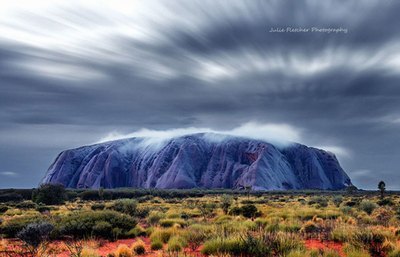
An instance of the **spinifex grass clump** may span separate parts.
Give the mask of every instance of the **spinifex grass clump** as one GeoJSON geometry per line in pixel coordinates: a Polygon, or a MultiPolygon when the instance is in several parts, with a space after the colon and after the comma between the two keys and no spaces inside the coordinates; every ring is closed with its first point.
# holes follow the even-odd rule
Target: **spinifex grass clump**
{"type": "Polygon", "coordinates": [[[228,254],[235,256],[252,256],[256,257],[273,256],[285,256],[294,250],[300,250],[304,248],[304,246],[300,238],[294,234],[281,232],[277,233],[260,232],[254,233],[248,233],[238,236],[234,236],[226,238],[218,237],[205,242],[205,243],[201,253],[209,255],[228,254]]]}

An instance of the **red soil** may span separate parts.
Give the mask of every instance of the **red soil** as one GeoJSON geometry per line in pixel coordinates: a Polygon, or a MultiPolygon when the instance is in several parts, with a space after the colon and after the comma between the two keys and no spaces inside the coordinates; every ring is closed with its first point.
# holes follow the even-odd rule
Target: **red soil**
{"type": "MultiPolygon", "coordinates": [[[[117,249],[119,245],[125,244],[129,247],[131,247],[133,243],[140,239],[145,243],[146,253],[143,257],[157,257],[162,256],[161,251],[152,251],[150,247],[151,243],[149,237],[141,237],[137,239],[126,239],[118,240],[114,242],[104,241],[98,242],[100,246],[95,250],[102,256],[107,256],[108,253],[112,253],[117,249]]],[[[343,251],[343,247],[342,243],[335,242],[331,241],[322,241],[315,239],[309,239],[305,241],[305,247],[308,249],[332,249],[338,252],[342,257],[346,256],[343,251]]],[[[61,241],[57,241],[51,243],[52,248],[58,250],[57,257],[70,257],[69,253],[61,241]]],[[[188,248],[184,249],[185,253],[189,254],[191,256],[196,256],[200,257],[205,256],[200,253],[201,247],[193,251],[188,248]]],[[[9,241],[10,245],[18,245],[17,241],[9,241]]],[[[165,244],[164,249],[168,248],[165,244]]]]}
{"type": "Polygon", "coordinates": [[[340,243],[332,241],[322,241],[315,239],[309,239],[305,241],[305,247],[308,249],[330,249],[335,251],[339,253],[340,255],[340,256],[344,257],[346,256],[343,251],[343,247],[342,243],[340,243]]]}

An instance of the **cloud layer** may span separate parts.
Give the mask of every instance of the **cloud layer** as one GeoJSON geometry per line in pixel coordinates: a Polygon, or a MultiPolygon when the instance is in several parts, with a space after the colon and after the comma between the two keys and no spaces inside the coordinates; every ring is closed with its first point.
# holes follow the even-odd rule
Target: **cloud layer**
{"type": "Polygon", "coordinates": [[[400,1],[342,1],[338,0],[268,1],[191,1],[138,1],[134,0],[94,1],[61,0],[32,2],[19,0],[11,1],[0,0],[0,135],[0,154],[1,170],[21,174],[18,180],[5,176],[0,182],[0,187],[26,187],[35,186],[52,160],[60,150],[97,141],[115,130],[121,135],[133,134],[181,133],[204,128],[208,130],[275,138],[285,138],[315,146],[322,146],[346,158],[341,158],[342,164],[351,177],[354,171],[354,184],[364,188],[375,188],[381,173],[389,179],[388,188],[398,188],[400,178],[398,174],[400,147],[399,123],[400,111],[400,21],[397,17],[400,10],[400,1]],[[347,28],[349,33],[269,33],[270,28],[289,27],[347,28]],[[370,170],[369,175],[361,178],[359,170],[370,170]]]}

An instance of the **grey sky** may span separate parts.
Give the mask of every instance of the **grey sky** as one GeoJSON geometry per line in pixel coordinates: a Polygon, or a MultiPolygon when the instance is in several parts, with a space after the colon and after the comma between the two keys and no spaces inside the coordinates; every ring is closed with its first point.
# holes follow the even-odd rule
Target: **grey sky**
{"type": "Polygon", "coordinates": [[[0,1],[0,139],[0,187],[35,187],[52,161],[61,150],[128,134],[146,128],[145,134],[157,130],[185,129],[195,132],[198,128],[254,134],[262,133],[259,128],[266,128],[266,134],[276,133],[283,138],[331,150],[337,154],[342,165],[357,187],[374,189],[382,178],[389,189],[400,189],[400,84],[400,21],[397,17],[400,10],[400,1],[255,1],[123,1],[66,1],[0,1]],[[270,28],[283,28],[292,27],[345,28],[349,33],[269,33],[270,28]]]}

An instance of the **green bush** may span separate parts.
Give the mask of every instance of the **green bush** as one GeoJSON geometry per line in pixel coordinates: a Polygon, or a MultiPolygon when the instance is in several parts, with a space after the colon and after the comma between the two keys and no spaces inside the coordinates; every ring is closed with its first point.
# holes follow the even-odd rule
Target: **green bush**
{"type": "Polygon", "coordinates": [[[4,205],[0,205],[0,214],[4,213],[10,208],[8,206],[4,205]]]}
{"type": "Polygon", "coordinates": [[[229,212],[230,215],[239,216],[237,215],[242,215],[247,218],[255,218],[261,216],[261,212],[259,212],[256,206],[252,204],[248,204],[241,207],[233,207],[229,212]]]}
{"type": "Polygon", "coordinates": [[[97,222],[96,222],[92,229],[92,235],[97,237],[106,238],[111,238],[112,234],[112,230],[113,228],[111,224],[109,222],[105,221],[99,221],[97,222]]]}
{"type": "Polygon", "coordinates": [[[23,196],[17,193],[4,193],[0,195],[0,201],[1,203],[12,202],[19,202],[23,200],[23,196]]]}
{"type": "Polygon", "coordinates": [[[171,227],[176,224],[178,224],[182,227],[186,226],[187,224],[185,220],[181,219],[163,219],[159,221],[160,225],[161,226],[167,228],[167,227],[171,227]]]}
{"type": "Polygon", "coordinates": [[[50,234],[54,228],[55,227],[51,224],[47,222],[41,222],[39,223],[31,223],[29,224],[19,232],[18,231],[17,237],[27,244],[35,248],[36,249],[43,242],[47,240],[48,240],[50,234]]]}
{"type": "Polygon", "coordinates": [[[92,205],[91,204],[91,209],[94,210],[104,210],[105,208],[105,204],[101,203],[96,203],[92,205]]]}
{"type": "Polygon", "coordinates": [[[137,241],[133,244],[132,249],[133,253],[135,253],[135,255],[141,255],[145,254],[146,250],[145,249],[145,245],[143,241],[139,240],[137,241]]]}
{"type": "Polygon", "coordinates": [[[36,215],[25,215],[21,216],[18,216],[11,219],[7,220],[1,224],[0,229],[0,234],[4,234],[7,238],[12,238],[16,237],[17,233],[24,229],[28,224],[33,223],[38,223],[42,221],[44,221],[42,216],[36,215]]]}
{"type": "Polygon", "coordinates": [[[378,207],[377,204],[374,203],[368,200],[364,200],[360,202],[359,209],[365,212],[369,215],[378,207]]]}
{"type": "Polygon", "coordinates": [[[24,210],[35,209],[37,206],[37,204],[31,201],[22,201],[24,202],[17,203],[15,206],[16,208],[24,210]]]}
{"type": "Polygon", "coordinates": [[[319,208],[323,208],[328,206],[328,201],[326,197],[316,196],[315,196],[311,198],[308,203],[310,205],[316,204],[319,208]]]}
{"type": "Polygon", "coordinates": [[[245,205],[241,207],[241,213],[244,217],[249,218],[254,218],[262,215],[258,212],[257,206],[250,204],[249,205],[245,205]]]}
{"type": "Polygon", "coordinates": [[[160,220],[164,218],[165,216],[165,214],[157,211],[152,211],[148,216],[147,221],[149,224],[153,226],[158,224],[160,220]]]}
{"type": "Polygon", "coordinates": [[[159,250],[163,248],[163,244],[162,242],[158,240],[155,240],[151,242],[151,250],[159,250]]]}
{"type": "Polygon", "coordinates": [[[220,255],[229,254],[235,256],[239,256],[244,255],[246,254],[246,250],[244,248],[242,241],[238,238],[215,238],[205,242],[201,251],[201,253],[205,254],[206,255],[220,255]]]}
{"type": "Polygon", "coordinates": [[[66,191],[63,185],[59,184],[42,184],[35,192],[34,190],[33,198],[34,202],[38,203],[42,203],[48,205],[58,205],[63,203],[66,199],[66,191]]]}
{"type": "MultiPolygon", "coordinates": [[[[110,232],[112,232],[104,238],[110,238],[110,234],[115,238],[122,234],[127,232],[136,225],[136,221],[130,216],[113,211],[109,210],[105,210],[103,211],[82,211],[74,212],[62,217],[59,223],[59,228],[60,234],[72,236],[80,238],[88,237],[95,233],[94,228],[96,228],[98,233],[102,233],[110,228],[109,226],[110,224],[112,229],[110,232]]],[[[105,236],[102,234],[97,236],[105,236]]]]}
{"type": "Polygon", "coordinates": [[[134,228],[127,232],[126,236],[130,238],[132,237],[145,236],[147,235],[146,230],[142,227],[138,225],[136,225],[135,228],[134,228]]]}
{"type": "Polygon", "coordinates": [[[111,208],[113,210],[126,214],[131,216],[135,216],[136,215],[137,207],[137,201],[132,199],[119,199],[121,200],[116,200],[111,208]]]}
{"type": "Polygon", "coordinates": [[[183,248],[185,244],[184,240],[181,237],[177,236],[172,236],[168,241],[168,251],[173,252],[180,252],[183,248]]]}
{"type": "Polygon", "coordinates": [[[39,213],[43,213],[51,210],[51,207],[43,205],[40,205],[36,207],[36,211],[41,212],[39,213]]]}

